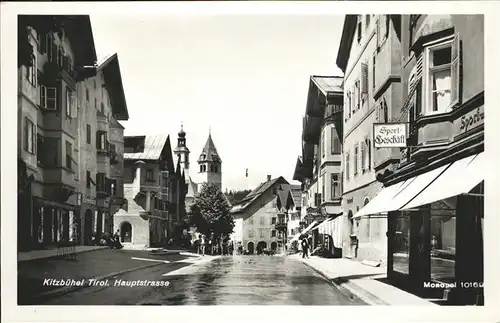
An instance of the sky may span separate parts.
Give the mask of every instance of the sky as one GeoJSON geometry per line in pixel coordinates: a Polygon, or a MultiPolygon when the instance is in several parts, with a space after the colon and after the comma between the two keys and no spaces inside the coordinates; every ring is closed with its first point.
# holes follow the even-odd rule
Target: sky
{"type": "Polygon", "coordinates": [[[297,158],[301,153],[301,135],[310,75],[342,75],[335,63],[343,25],[344,16],[336,15],[223,15],[157,16],[151,15],[131,16],[90,15],[99,61],[114,53],[118,55],[130,119],[123,123],[126,135],[149,134],[169,134],[173,150],[177,145],[177,136],[182,122],[191,154],[190,176],[197,182],[197,160],[211,130],[211,134],[222,161],[222,188],[230,190],[251,189],[265,181],[268,174],[274,177],[282,176],[291,183],[298,184],[292,178],[297,158]],[[245,177],[247,167],[250,175],[245,177]]]}

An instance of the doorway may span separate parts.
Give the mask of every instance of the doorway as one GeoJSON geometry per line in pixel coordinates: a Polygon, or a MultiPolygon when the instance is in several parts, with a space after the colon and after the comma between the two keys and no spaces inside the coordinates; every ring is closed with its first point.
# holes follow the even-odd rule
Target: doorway
{"type": "Polygon", "coordinates": [[[249,253],[250,254],[254,254],[254,243],[252,242],[248,242],[247,248],[249,253]]]}
{"type": "Polygon", "coordinates": [[[130,223],[128,222],[123,222],[121,225],[120,232],[121,230],[121,241],[124,243],[131,243],[132,241],[132,227],[130,223]]]}
{"type": "Polygon", "coordinates": [[[260,241],[257,245],[257,254],[261,254],[263,251],[263,250],[267,248],[267,246],[266,242],[262,241],[260,241]]]}
{"type": "Polygon", "coordinates": [[[276,252],[277,247],[277,243],[276,242],[272,242],[271,245],[271,250],[275,252],[276,252]]]}

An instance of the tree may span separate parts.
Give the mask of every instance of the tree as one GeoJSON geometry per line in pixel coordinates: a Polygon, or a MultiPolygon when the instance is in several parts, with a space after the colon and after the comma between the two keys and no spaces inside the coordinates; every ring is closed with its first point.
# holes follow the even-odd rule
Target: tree
{"type": "Polygon", "coordinates": [[[222,192],[217,184],[209,183],[203,185],[199,193],[195,197],[194,202],[191,206],[189,213],[189,224],[196,227],[197,231],[208,236],[213,235],[214,238],[221,239],[228,236],[233,232],[234,224],[234,220],[232,216],[229,212],[231,208],[222,192]]]}

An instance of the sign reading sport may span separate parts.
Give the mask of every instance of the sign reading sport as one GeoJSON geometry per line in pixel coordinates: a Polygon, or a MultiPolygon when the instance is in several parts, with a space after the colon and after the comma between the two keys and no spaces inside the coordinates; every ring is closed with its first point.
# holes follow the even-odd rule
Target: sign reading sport
{"type": "Polygon", "coordinates": [[[407,146],[406,137],[407,139],[406,123],[382,123],[373,125],[374,137],[374,148],[403,148],[407,146]]]}

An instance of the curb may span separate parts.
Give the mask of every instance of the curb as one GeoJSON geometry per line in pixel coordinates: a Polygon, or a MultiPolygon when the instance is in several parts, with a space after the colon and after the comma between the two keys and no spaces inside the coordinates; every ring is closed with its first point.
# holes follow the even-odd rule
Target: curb
{"type": "Polygon", "coordinates": [[[354,283],[348,280],[343,279],[342,277],[330,278],[322,271],[316,268],[312,265],[306,262],[299,259],[303,264],[307,266],[320,275],[330,283],[337,288],[341,290],[346,290],[362,301],[369,305],[390,305],[382,300],[371,293],[359,287],[354,283]]]}
{"type": "MultiPolygon", "coordinates": [[[[74,286],[58,288],[58,289],[46,292],[32,296],[27,298],[30,303],[43,298],[52,298],[70,293],[88,286],[88,284],[84,284],[83,286],[74,286]]],[[[87,281],[91,279],[102,280],[116,276],[128,273],[133,271],[145,269],[166,264],[164,263],[156,263],[154,264],[146,265],[144,266],[127,269],[115,272],[101,276],[90,278],[83,278],[87,281]]],[[[22,304],[17,304],[20,305],[22,304]]]]}

